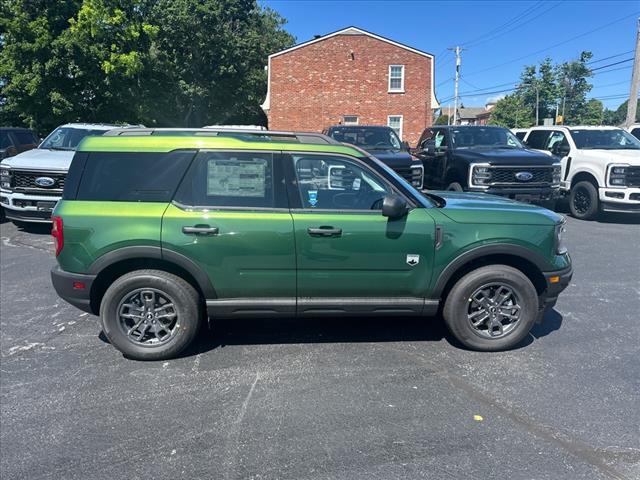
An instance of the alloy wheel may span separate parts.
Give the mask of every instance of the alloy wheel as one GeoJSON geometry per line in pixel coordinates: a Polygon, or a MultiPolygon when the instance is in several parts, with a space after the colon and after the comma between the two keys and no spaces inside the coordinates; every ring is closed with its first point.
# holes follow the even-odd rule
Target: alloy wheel
{"type": "Polygon", "coordinates": [[[580,214],[584,214],[590,209],[591,205],[591,200],[589,195],[587,191],[583,188],[578,188],[574,194],[573,205],[576,212],[580,214]]]}
{"type": "Polygon", "coordinates": [[[125,333],[127,339],[136,345],[150,347],[165,343],[174,337],[179,325],[177,311],[171,298],[165,293],[159,290],[151,288],[144,288],[135,290],[125,295],[118,306],[118,321],[120,329],[125,333]]]}
{"type": "Polygon", "coordinates": [[[522,308],[517,294],[512,287],[499,283],[486,284],[475,290],[468,300],[467,318],[475,333],[483,337],[494,339],[501,338],[512,332],[520,319],[522,308]]]}

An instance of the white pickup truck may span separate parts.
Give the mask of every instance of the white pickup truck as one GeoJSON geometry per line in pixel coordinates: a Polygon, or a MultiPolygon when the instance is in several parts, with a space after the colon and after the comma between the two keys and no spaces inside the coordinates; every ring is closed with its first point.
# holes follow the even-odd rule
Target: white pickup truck
{"type": "Polygon", "coordinates": [[[84,137],[90,135],[103,135],[106,131],[123,126],[100,124],[70,123],[57,128],[36,148],[5,159],[0,164],[0,204],[6,217],[15,222],[50,222],[51,212],[62,195],[66,176],[77,146],[84,137]]]}
{"type": "Polygon", "coordinates": [[[561,177],[560,190],[569,196],[569,206],[572,216],[586,220],[595,219],[600,211],[615,212],[631,212],[640,214],[640,140],[622,129],[614,127],[596,126],[547,126],[531,128],[523,139],[529,148],[536,149],[561,158],[561,177]]]}

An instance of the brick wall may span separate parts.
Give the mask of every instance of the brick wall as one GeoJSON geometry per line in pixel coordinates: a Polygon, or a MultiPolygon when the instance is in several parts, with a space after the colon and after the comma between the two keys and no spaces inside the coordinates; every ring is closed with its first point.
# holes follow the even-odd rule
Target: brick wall
{"type": "Polygon", "coordinates": [[[359,124],[387,125],[387,115],[403,115],[403,139],[414,145],[425,127],[430,126],[432,121],[431,102],[431,62],[429,58],[366,35],[337,35],[271,58],[269,128],[275,130],[286,130],[321,131],[327,126],[340,123],[344,115],[359,115],[359,124]],[[388,73],[390,64],[405,64],[405,76],[404,93],[388,93],[388,73]]]}

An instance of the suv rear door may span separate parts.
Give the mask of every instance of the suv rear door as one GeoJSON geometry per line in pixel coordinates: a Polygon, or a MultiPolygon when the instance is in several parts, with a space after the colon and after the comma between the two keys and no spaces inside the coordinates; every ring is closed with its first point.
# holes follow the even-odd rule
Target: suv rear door
{"type": "Polygon", "coordinates": [[[233,316],[245,313],[271,315],[292,315],[295,311],[296,280],[293,223],[288,207],[281,161],[279,153],[264,151],[201,151],[196,157],[163,217],[162,234],[163,255],[169,250],[184,255],[207,273],[217,298],[207,298],[208,311],[215,316],[233,316]]]}
{"type": "Polygon", "coordinates": [[[393,187],[365,164],[352,157],[330,154],[293,153],[284,155],[296,240],[298,308],[298,314],[325,313],[342,313],[361,314],[411,312],[418,314],[423,310],[424,296],[429,284],[433,259],[435,224],[424,208],[415,208],[401,219],[390,219],[381,215],[382,197],[394,192],[393,187]]]}

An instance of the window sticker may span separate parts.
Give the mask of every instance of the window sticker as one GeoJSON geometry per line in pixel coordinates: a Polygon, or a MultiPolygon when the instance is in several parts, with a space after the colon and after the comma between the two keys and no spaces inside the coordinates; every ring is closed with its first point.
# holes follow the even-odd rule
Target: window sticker
{"type": "Polygon", "coordinates": [[[264,197],[266,193],[266,175],[267,161],[264,159],[255,158],[250,161],[239,160],[236,158],[228,159],[214,159],[208,160],[207,171],[207,196],[216,196],[253,197],[264,197]]]}
{"type": "Polygon", "coordinates": [[[311,207],[315,207],[317,205],[318,201],[318,191],[316,190],[309,190],[308,193],[308,201],[311,207]]]}

